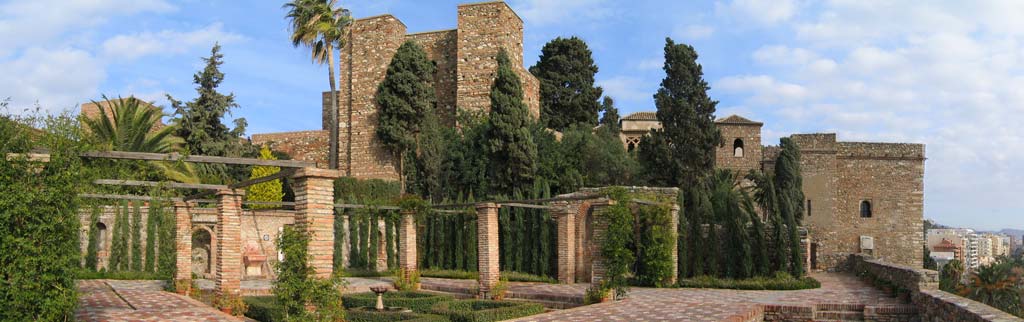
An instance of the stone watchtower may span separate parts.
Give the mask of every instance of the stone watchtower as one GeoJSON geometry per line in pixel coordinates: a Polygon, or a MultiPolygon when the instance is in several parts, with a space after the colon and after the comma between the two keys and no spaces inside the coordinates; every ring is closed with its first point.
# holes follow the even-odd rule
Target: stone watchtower
{"type": "MultiPolygon", "coordinates": [[[[497,69],[496,55],[502,47],[508,52],[515,70],[523,82],[524,100],[532,115],[539,116],[539,81],[523,67],[523,21],[507,4],[501,1],[458,5],[458,24],[456,29],[407,34],[407,26],[390,14],[357,19],[352,23],[340,56],[341,78],[339,89],[339,164],[342,171],[352,177],[397,180],[398,176],[393,156],[385,150],[376,137],[377,118],[376,93],[394,54],[405,41],[414,41],[423,47],[429,58],[438,65],[434,80],[438,112],[444,122],[454,125],[457,110],[488,112],[490,108],[489,92],[497,69]]],[[[329,129],[330,92],[323,92],[324,129],[329,129]]]]}
{"type": "Polygon", "coordinates": [[[752,121],[736,115],[732,115],[715,121],[716,125],[720,131],[723,143],[716,151],[716,168],[734,170],[742,176],[751,170],[760,169],[763,156],[761,140],[761,130],[764,123],[752,121]]]}

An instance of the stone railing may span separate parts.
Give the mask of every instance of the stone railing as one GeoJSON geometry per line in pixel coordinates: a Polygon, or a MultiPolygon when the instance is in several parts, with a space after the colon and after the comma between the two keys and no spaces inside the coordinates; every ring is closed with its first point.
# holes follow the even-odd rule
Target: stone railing
{"type": "Polygon", "coordinates": [[[920,321],[955,321],[974,322],[991,321],[995,322],[1012,321],[1024,321],[1024,320],[990,306],[947,292],[938,289],[938,271],[914,268],[882,262],[860,254],[850,255],[849,266],[855,274],[866,274],[878,279],[885,280],[899,288],[910,292],[910,300],[917,307],[920,321]]]}

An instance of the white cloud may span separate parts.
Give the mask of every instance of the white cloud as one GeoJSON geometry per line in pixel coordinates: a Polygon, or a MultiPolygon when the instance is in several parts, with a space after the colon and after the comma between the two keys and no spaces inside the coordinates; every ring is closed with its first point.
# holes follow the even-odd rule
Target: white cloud
{"type": "Polygon", "coordinates": [[[73,109],[77,104],[90,97],[96,92],[98,85],[105,77],[105,72],[96,58],[86,51],[75,49],[67,49],[51,50],[35,47],[24,50],[25,54],[17,59],[6,61],[0,61],[0,81],[0,85],[12,99],[12,107],[18,109],[29,107],[37,101],[43,109],[50,112],[73,109]]]}
{"type": "Polygon", "coordinates": [[[615,77],[599,80],[595,83],[603,88],[606,95],[614,98],[618,101],[631,101],[649,100],[655,91],[644,86],[652,83],[639,78],[630,76],[617,76],[615,77]]]}
{"type": "MultiPolygon", "coordinates": [[[[4,40],[3,48],[8,50],[34,44],[47,43],[67,31],[93,26],[121,17],[146,12],[167,12],[175,10],[175,7],[163,0],[33,0],[31,1],[12,1],[0,4],[0,39],[4,40]]],[[[12,54],[0,48],[0,57],[12,54]]]]}
{"type": "Polygon", "coordinates": [[[963,3],[834,0],[822,3],[820,12],[789,18],[796,36],[751,52],[754,63],[764,70],[753,75],[742,73],[720,78],[713,88],[746,98],[732,104],[757,107],[776,115],[788,133],[804,131],[838,131],[840,139],[855,140],[921,142],[927,144],[926,181],[926,216],[948,224],[994,228],[998,226],[1019,225],[1018,215],[1024,208],[1016,203],[1011,187],[1024,181],[1024,127],[1024,91],[1024,24],[1016,16],[1024,7],[1020,2],[986,1],[963,3]]]}
{"type": "Polygon", "coordinates": [[[104,56],[113,59],[135,59],[143,56],[155,54],[164,55],[185,53],[200,48],[209,48],[216,42],[227,43],[243,39],[242,35],[224,31],[222,23],[215,23],[203,28],[185,32],[173,30],[165,30],[158,32],[144,32],[128,35],[119,35],[106,40],[102,45],[104,56]]]}
{"type": "Polygon", "coordinates": [[[687,25],[685,26],[681,26],[676,29],[673,34],[676,37],[681,38],[687,40],[696,40],[708,38],[712,36],[715,30],[714,27],[705,25],[687,25]]]}
{"type": "Polygon", "coordinates": [[[796,14],[798,7],[796,0],[733,0],[729,3],[715,2],[715,8],[718,13],[731,17],[738,21],[748,21],[764,25],[770,25],[780,23],[788,20],[796,14]]]}
{"type": "Polygon", "coordinates": [[[613,14],[606,0],[561,0],[557,1],[543,0],[524,0],[520,1],[515,1],[512,5],[515,10],[523,19],[528,26],[541,26],[551,24],[572,22],[584,20],[591,20],[609,17],[613,14]]]}

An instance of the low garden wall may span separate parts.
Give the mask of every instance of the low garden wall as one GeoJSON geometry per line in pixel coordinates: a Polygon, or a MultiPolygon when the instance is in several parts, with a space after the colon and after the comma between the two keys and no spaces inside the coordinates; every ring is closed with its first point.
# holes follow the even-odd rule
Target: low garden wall
{"type": "Polygon", "coordinates": [[[933,270],[921,269],[892,264],[874,260],[869,257],[859,254],[854,254],[849,257],[849,266],[853,272],[859,275],[867,275],[887,282],[902,290],[909,292],[910,301],[917,307],[918,316],[922,322],[943,321],[954,321],[973,322],[992,321],[996,322],[1011,321],[1024,321],[1024,320],[990,306],[954,294],[939,290],[938,285],[939,277],[937,272],[933,270]]]}

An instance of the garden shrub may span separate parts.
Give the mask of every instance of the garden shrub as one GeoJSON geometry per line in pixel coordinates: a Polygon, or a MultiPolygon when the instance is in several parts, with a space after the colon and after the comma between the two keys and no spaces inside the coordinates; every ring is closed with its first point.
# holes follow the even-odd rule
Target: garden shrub
{"type": "MultiPolygon", "coordinates": [[[[78,195],[89,182],[78,155],[81,149],[80,128],[73,118],[65,114],[39,119],[0,115],[0,302],[3,308],[0,312],[0,321],[60,321],[73,319],[73,311],[77,301],[74,273],[81,265],[79,202],[78,195]],[[26,153],[35,148],[47,148],[51,159],[45,163],[32,161],[21,155],[8,157],[8,153],[26,153]]],[[[6,104],[0,102],[0,112],[6,104]]]]}
{"type": "Polygon", "coordinates": [[[636,245],[637,251],[637,282],[641,285],[660,287],[669,286],[673,273],[672,243],[676,237],[672,226],[670,209],[666,206],[652,206],[646,205],[637,207],[637,222],[639,226],[639,232],[636,245]]]}
{"type": "Polygon", "coordinates": [[[728,289],[751,290],[795,290],[820,288],[820,282],[808,276],[799,278],[795,278],[784,272],[779,272],[773,277],[756,277],[744,279],[738,279],[720,278],[709,276],[701,276],[679,280],[679,286],[685,288],[705,288],[728,289]]]}
{"type": "Polygon", "coordinates": [[[83,280],[92,279],[132,280],[166,280],[170,278],[169,276],[163,275],[153,272],[123,271],[119,272],[111,271],[97,271],[87,268],[80,269],[75,272],[75,279],[83,280]]]}
{"type": "MultiPolygon", "coordinates": [[[[408,291],[394,291],[383,294],[384,305],[390,307],[399,307],[408,308],[416,312],[424,313],[429,312],[436,303],[454,300],[453,296],[449,295],[422,292],[408,291]]],[[[342,296],[342,301],[346,308],[371,307],[375,307],[377,295],[371,291],[366,293],[346,294],[342,296]]]]}
{"type": "Polygon", "coordinates": [[[440,302],[431,309],[433,313],[446,316],[451,322],[480,322],[499,321],[527,316],[537,314],[544,312],[544,306],[534,303],[511,302],[484,300],[456,300],[454,301],[440,302]]]}
{"type": "Polygon", "coordinates": [[[347,311],[346,321],[351,322],[390,322],[394,321],[411,322],[446,322],[450,321],[446,317],[439,315],[404,312],[377,312],[372,309],[361,310],[361,309],[347,311]]]}
{"type": "Polygon", "coordinates": [[[284,321],[284,308],[278,304],[276,298],[273,296],[252,296],[250,297],[243,297],[243,300],[248,307],[245,316],[258,321],[265,322],[271,322],[284,321]]]}
{"type": "Polygon", "coordinates": [[[605,276],[599,287],[604,290],[614,290],[616,296],[624,296],[627,290],[628,275],[635,261],[635,256],[630,246],[633,242],[633,225],[634,219],[626,203],[621,201],[629,200],[625,188],[615,187],[606,191],[612,200],[623,200],[608,207],[599,215],[597,219],[607,224],[604,242],[598,246],[606,268],[605,276]]]}
{"type": "Polygon", "coordinates": [[[477,279],[478,275],[478,272],[474,271],[457,270],[435,269],[424,269],[419,271],[421,277],[445,278],[448,279],[477,279]]]}
{"type": "Polygon", "coordinates": [[[513,282],[531,282],[550,283],[554,284],[558,283],[556,279],[546,276],[535,275],[527,273],[520,272],[506,271],[501,271],[501,278],[508,281],[513,282]]]}
{"type": "Polygon", "coordinates": [[[342,300],[338,290],[340,284],[341,269],[335,270],[335,276],[329,279],[319,279],[314,276],[314,268],[308,264],[309,253],[307,247],[310,239],[308,233],[289,226],[285,227],[277,242],[279,248],[284,255],[284,260],[279,262],[275,266],[278,276],[274,283],[275,295],[286,319],[295,319],[305,321],[335,321],[344,318],[344,311],[342,305],[342,300]],[[306,311],[306,304],[316,306],[315,312],[306,311]]]}

